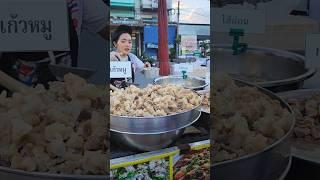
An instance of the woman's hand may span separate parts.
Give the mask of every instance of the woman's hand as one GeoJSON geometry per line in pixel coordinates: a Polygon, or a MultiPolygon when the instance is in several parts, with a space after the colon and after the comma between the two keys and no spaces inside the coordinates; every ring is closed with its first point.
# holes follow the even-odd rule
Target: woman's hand
{"type": "Polygon", "coordinates": [[[144,64],[144,68],[148,68],[152,66],[151,65],[149,62],[147,62],[144,64]]]}

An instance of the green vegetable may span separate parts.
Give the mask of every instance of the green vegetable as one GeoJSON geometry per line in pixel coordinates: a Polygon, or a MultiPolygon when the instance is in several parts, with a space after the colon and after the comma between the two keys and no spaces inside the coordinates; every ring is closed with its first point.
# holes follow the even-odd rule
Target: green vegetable
{"type": "Polygon", "coordinates": [[[192,169],[193,169],[193,166],[195,163],[196,165],[199,160],[198,158],[195,158],[193,159],[192,160],[189,165],[188,165],[186,169],[187,169],[187,173],[188,172],[192,169]]]}
{"type": "Polygon", "coordinates": [[[117,174],[120,174],[118,175],[126,173],[126,169],[123,167],[117,169],[117,174]]]}
{"type": "Polygon", "coordinates": [[[165,180],[169,177],[158,177],[154,176],[156,177],[152,177],[153,180],[165,180]]]}
{"type": "Polygon", "coordinates": [[[128,177],[133,177],[137,174],[134,172],[130,172],[129,174],[128,172],[128,177]]]}

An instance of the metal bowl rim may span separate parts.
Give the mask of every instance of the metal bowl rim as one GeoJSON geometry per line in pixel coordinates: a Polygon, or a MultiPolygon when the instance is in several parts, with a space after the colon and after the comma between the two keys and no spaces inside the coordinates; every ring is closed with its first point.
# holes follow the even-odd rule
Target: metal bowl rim
{"type": "MultiPolygon", "coordinates": [[[[184,88],[189,89],[198,89],[207,87],[210,84],[206,82],[205,81],[205,79],[200,77],[194,76],[188,76],[188,78],[195,79],[201,81],[203,81],[204,83],[204,85],[198,86],[193,86],[187,87],[183,86],[184,88]]],[[[177,78],[181,79],[182,77],[178,75],[172,75],[170,76],[166,76],[155,78],[153,82],[155,83],[153,84],[158,84],[155,82],[158,82],[160,80],[172,78],[177,78]]]]}
{"type": "MultiPolygon", "coordinates": [[[[317,72],[316,68],[303,68],[307,71],[297,76],[292,77],[284,79],[272,81],[258,82],[255,83],[263,87],[271,87],[281,85],[289,84],[303,80],[307,79],[312,76],[317,72]]],[[[296,61],[301,62],[305,64],[306,62],[306,57],[296,53],[278,49],[262,47],[258,46],[250,46],[249,45],[248,50],[260,51],[264,51],[267,52],[272,53],[275,55],[283,57],[285,55],[290,55],[288,56],[296,61]]],[[[216,44],[218,45],[214,45],[216,49],[227,49],[231,48],[231,45],[229,44],[216,44]]]]}
{"type": "Polygon", "coordinates": [[[199,114],[197,116],[193,121],[181,127],[176,128],[176,129],[165,131],[156,132],[148,133],[137,133],[127,132],[115,130],[111,128],[110,127],[110,131],[123,134],[134,135],[156,135],[168,133],[179,130],[181,130],[191,125],[197,121],[200,117],[202,113],[201,111],[198,111],[199,114]]]}
{"type": "Polygon", "coordinates": [[[320,88],[315,88],[317,89],[302,89],[294,90],[283,92],[277,93],[277,95],[283,98],[290,98],[291,96],[295,96],[298,95],[293,93],[313,93],[308,95],[312,96],[314,92],[315,93],[320,93],[320,88]]]}
{"type": "Polygon", "coordinates": [[[270,81],[262,82],[255,83],[263,87],[270,87],[279,85],[290,84],[296,82],[298,82],[302,80],[308,79],[308,78],[313,76],[317,71],[316,68],[309,68],[308,67],[307,72],[304,73],[294,77],[288,78],[281,80],[270,81]]]}
{"type": "Polygon", "coordinates": [[[0,166],[0,171],[21,176],[34,177],[53,178],[73,179],[75,180],[80,179],[81,179],[85,180],[90,179],[94,180],[109,177],[109,174],[105,175],[81,175],[63,174],[59,174],[40,172],[30,172],[22,170],[16,169],[11,168],[3,166],[0,166]]]}
{"type": "Polygon", "coordinates": [[[267,146],[263,149],[259,151],[242,156],[238,158],[220,162],[216,163],[213,164],[213,167],[227,165],[231,163],[235,163],[241,161],[254,158],[258,155],[271,150],[277,146],[279,144],[290,136],[294,128],[295,124],[295,117],[292,109],[287,102],[282,99],[282,97],[281,97],[269,90],[249,82],[234,78],[233,77],[234,80],[239,82],[245,85],[248,85],[252,87],[255,87],[265,94],[274,99],[275,98],[285,105],[284,107],[288,110],[291,115],[292,119],[292,123],[289,130],[286,133],[286,134],[276,141],[271,144],[267,146]]]}
{"type": "MultiPolygon", "coordinates": [[[[295,60],[300,62],[305,63],[306,59],[306,57],[302,55],[292,52],[284,50],[271,48],[264,47],[258,46],[248,46],[247,50],[257,51],[267,53],[271,53],[277,56],[282,57],[287,57],[283,55],[289,55],[289,57],[294,59],[295,60]]],[[[214,45],[214,48],[219,49],[223,49],[232,50],[232,45],[230,44],[218,44],[214,45]]]]}
{"type": "MultiPolygon", "coordinates": [[[[205,110],[207,109],[203,107],[205,106],[200,106],[200,110],[204,113],[210,114],[210,108],[209,106],[209,111],[205,110]]],[[[199,94],[211,93],[210,92],[210,90],[201,90],[197,91],[199,94]]]]}

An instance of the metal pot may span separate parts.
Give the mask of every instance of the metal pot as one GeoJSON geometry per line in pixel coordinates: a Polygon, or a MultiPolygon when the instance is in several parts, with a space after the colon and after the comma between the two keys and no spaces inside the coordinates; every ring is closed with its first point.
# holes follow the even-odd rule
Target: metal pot
{"type": "MultiPolygon", "coordinates": [[[[201,112],[195,109],[184,113],[171,116],[165,116],[157,118],[140,118],[141,122],[139,122],[139,119],[124,118],[122,119],[125,126],[114,126],[117,119],[121,121],[121,119],[111,116],[111,129],[110,127],[111,137],[112,141],[138,151],[149,151],[158,150],[166,147],[172,143],[183,134],[185,128],[191,125],[197,121],[201,115],[201,112]],[[117,130],[122,129],[123,131],[117,130]],[[117,129],[114,128],[117,127],[117,129]]],[[[119,121],[118,125],[122,124],[119,121]]]]}
{"type": "MultiPolygon", "coordinates": [[[[202,113],[201,112],[201,116],[197,122],[195,122],[194,126],[196,127],[200,127],[206,129],[204,130],[210,131],[210,109],[208,109],[202,106],[200,106],[200,109],[202,113]]],[[[201,90],[196,92],[200,93],[198,94],[210,93],[210,90],[201,90]]]]}
{"type": "Polygon", "coordinates": [[[181,85],[185,88],[195,90],[203,90],[207,85],[208,87],[208,83],[205,82],[205,79],[198,77],[192,76],[188,76],[185,80],[182,76],[178,76],[177,75],[173,76],[166,76],[157,78],[154,80],[154,84],[164,85],[169,84],[181,85]]]}
{"type": "MultiPolygon", "coordinates": [[[[220,180],[220,179],[227,180],[241,179],[250,180],[274,180],[279,179],[287,167],[290,162],[291,153],[290,149],[291,147],[289,139],[294,127],[295,120],[294,117],[293,112],[289,105],[283,100],[281,98],[270,91],[252,84],[240,80],[236,80],[236,83],[241,86],[253,86],[265,94],[269,95],[273,99],[280,101],[281,105],[289,111],[292,115],[292,124],[289,131],[281,138],[261,151],[251,154],[246,155],[236,159],[221,162],[213,164],[212,168],[213,174],[215,179],[220,180]]],[[[212,147],[214,148],[214,143],[212,147]]]]}
{"type": "Polygon", "coordinates": [[[277,93],[277,95],[285,99],[299,99],[303,100],[310,99],[311,97],[320,93],[320,89],[301,89],[297,90],[289,91],[285,92],[277,93]]]}
{"type": "MultiPolygon", "coordinates": [[[[292,156],[305,160],[318,163],[320,164],[320,153],[319,155],[320,149],[320,145],[309,142],[304,141],[302,140],[298,140],[294,138],[292,138],[292,147],[291,152],[292,150],[292,156]]],[[[286,92],[278,93],[279,96],[287,100],[295,99],[296,100],[310,100],[313,96],[318,94],[320,93],[320,89],[300,89],[298,90],[288,91],[286,92]]]]}
{"type": "Polygon", "coordinates": [[[226,72],[236,78],[251,82],[275,92],[277,92],[298,89],[302,87],[305,80],[311,77],[317,72],[315,68],[306,69],[305,65],[306,57],[286,51],[268,48],[254,47],[249,47],[246,52],[238,55],[234,55],[230,45],[216,45],[214,52],[214,71],[219,72],[226,72]]]}

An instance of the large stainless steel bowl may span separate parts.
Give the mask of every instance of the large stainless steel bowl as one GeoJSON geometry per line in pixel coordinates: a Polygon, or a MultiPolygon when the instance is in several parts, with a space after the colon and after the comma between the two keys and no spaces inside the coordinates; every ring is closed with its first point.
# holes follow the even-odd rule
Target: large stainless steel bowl
{"type": "MultiPolygon", "coordinates": [[[[309,142],[308,142],[302,140],[298,140],[294,138],[292,138],[292,147],[291,152],[292,150],[292,156],[298,157],[298,158],[318,163],[320,163],[320,145],[309,142]]],[[[304,101],[305,100],[309,100],[315,95],[316,95],[320,94],[320,89],[300,89],[298,90],[288,91],[286,92],[278,93],[278,95],[288,101],[293,100],[300,100],[304,101]]]]}
{"type": "MultiPolygon", "coordinates": [[[[272,98],[279,101],[283,107],[287,109],[292,115],[292,123],[290,129],[283,137],[267,147],[261,151],[252,154],[246,155],[236,159],[221,162],[213,164],[212,168],[213,174],[215,179],[219,180],[223,179],[224,180],[244,179],[245,180],[275,180],[279,179],[281,175],[286,169],[290,161],[291,154],[290,147],[291,149],[290,140],[290,136],[293,130],[295,121],[294,115],[292,110],[288,104],[278,96],[270,91],[252,84],[240,80],[236,80],[236,83],[241,86],[255,86],[259,90],[264,93],[268,95],[272,98]]],[[[212,147],[214,151],[214,142],[212,147]]]]}
{"type": "Polygon", "coordinates": [[[196,90],[201,90],[208,86],[208,83],[205,82],[205,79],[198,77],[193,76],[189,76],[185,79],[184,80],[182,76],[178,76],[177,75],[173,76],[167,76],[156,78],[154,81],[155,84],[164,85],[171,84],[180,85],[184,87],[185,88],[196,90]]]}
{"type": "Polygon", "coordinates": [[[193,117],[192,116],[193,121],[181,127],[177,128],[173,130],[165,131],[160,131],[152,133],[133,133],[123,132],[112,130],[111,131],[111,137],[114,141],[126,146],[132,149],[134,149],[138,151],[152,151],[161,149],[166,147],[174,142],[182,135],[186,127],[190,126],[191,125],[197,121],[201,115],[201,111],[198,111],[196,115],[195,113],[193,117]]]}
{"type": "Polygon", "coordinates": [[[305,80],[311,77],[315,74],[316,70],[315,68],[306,69],[305,64],[305,57],[297,54],[286,51],[268,48],[254,47],[249,47],[246,52],[238,55],[234,55],[230,45],[215,45],[214,56],[214,71],[219,72],[226,72],[237,78],[254,83],[270,90],[277,92],[302,88],[304,80],[305,80]]]}
{"type": "Polygon", "coordinates": [[[157,150],[163,148],[167,146],[173,142],[182,134],[184,129],[192,124],[197,121],[201,114],[201,111],[199,111],[199,106],[197,106],[192,109],[183,112],[165,116],[149,117],[137,117],[119,116],[111,115],[110,120],[110,124],[111,138],[113,142],[117,142],[127,146],[134,149],[142,151],[148,151],[157,150]]]}
{"type": "Polygon", "coordinates": [[[121,116],[110,114],[110,130],[114,132],[118,132],[134,134],[156,134],[169,131],[176,130],[189,124],[193,122],[199,115],[200,104],[189,110],[169,115],[164,116],[146,117],[139,117],[121,116]]]}

